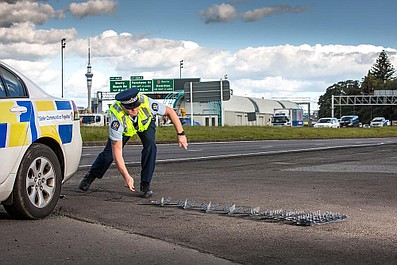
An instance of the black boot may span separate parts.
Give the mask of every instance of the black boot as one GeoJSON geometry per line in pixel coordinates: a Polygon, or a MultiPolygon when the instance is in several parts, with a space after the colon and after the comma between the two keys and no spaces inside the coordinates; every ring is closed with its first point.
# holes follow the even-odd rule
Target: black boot
{"type": "Polygon", "coordinates": [[[79,187],[79,189],[83,191],[87,191],[92,183],[95,179],[96,177],[91,175],[90,173],[87,173],[82,179],[80,182],[79,187]]]}
{"type": "Polygon", "coordinates": [[[150,188],[150,183],[146,182],[141,182],[140,187],[140,192],[141,190],[140,197],[145,198],[149,198],[153,195],[153,191],[150,188]]]}

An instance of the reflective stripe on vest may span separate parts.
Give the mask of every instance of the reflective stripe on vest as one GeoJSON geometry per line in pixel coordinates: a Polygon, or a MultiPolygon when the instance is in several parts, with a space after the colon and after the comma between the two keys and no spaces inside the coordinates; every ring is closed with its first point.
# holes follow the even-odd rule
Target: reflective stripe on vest
{"type": "Polygon", "coordinates": [[[133,136],[138,132],[142,132],[146,130],[149,126],[151,120],[153,116],[150,110],[150,106],[148,97],[146,95],[140,94],[141,100],[143,99],[143,101],[140,105],[138,113],[138,128],[136,129],[132,121],[122,107],[118,101],[111,105],[109,109],[114,115],[118,121],[122,123],[124,127],[123,136],[133,136]]]}

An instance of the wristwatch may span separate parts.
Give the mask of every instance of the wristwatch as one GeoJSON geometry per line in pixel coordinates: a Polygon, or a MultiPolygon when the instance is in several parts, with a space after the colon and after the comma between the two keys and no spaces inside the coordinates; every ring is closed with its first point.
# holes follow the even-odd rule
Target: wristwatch
{"type": "Polygon", "coordinates": [[[180,136],[185,135],[185,132],[183,131],[179,132],[177,132],[177,135],[180,136]]]}

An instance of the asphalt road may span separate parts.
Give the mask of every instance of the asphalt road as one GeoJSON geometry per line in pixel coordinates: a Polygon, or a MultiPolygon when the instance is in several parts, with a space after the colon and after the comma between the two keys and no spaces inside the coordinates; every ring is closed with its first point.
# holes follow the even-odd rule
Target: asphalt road
{"type": "MultiPolygon", "coordinates": [[[[90,191],[85,193],[78,190],[77,185],[86,170],[80,171],[64,185],[62,194],[66,196],[59,201],[56,212],[47,219],[35,221],[12,220],[0,209],[1,256],[2,264],[47,264],[51,263],[70,264],[298,264],[397,264],[397,145],[392,143],[372,146],[340,149],[313,150],[309,152],[275,153],[219,159],[208,159],[178,162],[171,161],[158,164],[152,185],[155,192],[154,200],[170,197],[175,201],[189,199],[197,204],[206,203],[244,207],[261,207],[262,209],[315,212],[319,211],[346,214],[347,220],[322,225],[298,226],[285,221],[255,220],[251,218],[183,209],[174,206],[162,207],[151,205],[149,201],[127,191],[119,174],[114,168],[110,169],[104,179],[95,181],[90,191]]],[[[139,166],[131,164],[129,168],[134,175],[139,174],[139,166]]]]}
{"type": "MultiPolygon", "coordinates": [[[[187,151],[179,148],[176,143],[172,144],[159,144],[158,148],[157,163],[174,161],[189,160],[205,160],[217,158],[228,158],[246,156],[269,155],[274,154],[331,149],[345,148],[350,147],[379,145],[397,143],[397,138],[364,138],[362,139],[329,139],[307,140],[286,140],[280,141],[276,140],[254,141],[226,142],[204,143],[189,143],[189,147],[187,151]]],[[[80,165],[80,169],[88,169],[91,165],[99,153],[103,150],[103,146],[93,146],[89,147],[84,147],[83,150],[80,165]]],[[[124,158],[127,165],[138,165],[140,160],[140,153],[142,149],[140,145],[126,145],[123,152],[124,158]]]]}

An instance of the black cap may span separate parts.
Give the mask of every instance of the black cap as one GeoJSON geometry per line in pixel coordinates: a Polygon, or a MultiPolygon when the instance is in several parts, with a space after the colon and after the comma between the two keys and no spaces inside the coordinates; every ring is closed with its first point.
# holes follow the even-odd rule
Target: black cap
{"type": "Polygon", "coordinates": [[[125,90],[116,94],[115,99],[121,103],[125,108],[129,109],[133,109],[137,107],[141,104],[139,93],[139,89],[134,88],[130,88],[132,89],[125,90]]]}

